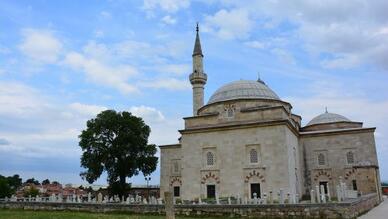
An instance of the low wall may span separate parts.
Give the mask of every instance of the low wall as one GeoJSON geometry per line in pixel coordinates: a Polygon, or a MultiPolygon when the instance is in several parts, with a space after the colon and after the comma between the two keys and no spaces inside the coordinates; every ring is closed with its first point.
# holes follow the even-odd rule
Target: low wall
{"type": "MultiPolygon", "coordinates": [[[[211,216],[234,217],[265,218],[342,218],[355,218],[359,215],[371,209],[379,203],[378,194],[369,194],[350,201],[339,203],[313,204],[283,204],[247,205],[175,205],[175,211],[177,215],[196,216],[211,216]]],[[[152,205],[138,204],[134,205],[120,204],[103,204],[81,203],[61,203],[39,202],[0,202],[0,209],[17,209],[34,210],[73,211],[100,212],[123,212],[139,214],[165,214],[164,205],[152,205]]]]}

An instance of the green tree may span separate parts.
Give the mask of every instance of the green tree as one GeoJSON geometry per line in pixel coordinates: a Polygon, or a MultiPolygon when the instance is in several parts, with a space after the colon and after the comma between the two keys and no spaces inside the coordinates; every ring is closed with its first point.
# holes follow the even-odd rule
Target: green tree
{"type": "Polygon", "coordinates": [[[12,194],[11,188],[8,183],[8,180],[4,177],[0,175],[0,198],[10,197],[12,194]]]}
{"type": "Polygon", "coordinates": [[[24,191],[24,197],[30,197],[28,196],[35,197],[38,195],[39,195],[39,190],[32,186],[24,191]]]}
{"type": "Polygon", "coordinates": [[[48,179],[46,179],[42,181],[42,185],[50,184],[50,180],[48,179]]]}
{"type": "Polygon", "coordinates": [[[11,187],[12,193],[15,193],[18,188],[22,185],[22,178],[17,174],[15,174],[15,175],[7,177],[7,180],[10,187],[11,187]]]}
{"type": "Polygon", "coordinates": [[[28,183],[36,185],[40,185],[39,181],[33,178],[29,178],[31,179],[27,179],[25,183],[28,183]]]}
{"type": "Polygon", "coordinates": [[[82,149],[83,153],[81,159],[81,166],[87,170],[79,174],[91,184],[98,179],[105,170],[108,176],[108,181],[112,192],[121,196],[126,194],[125,192],[129,185],[126,182],[126,178],[137,175],[141,172],[146,175],[152,173],[156,168],[158,158],[155,155],[157,150],[155,144],[148,144],[148,138],[151,130],[144,122],[141,118],[134,116],[128,112],[117,112],[113,110],[107,110],[98,114],[96,118],[87,121],[87,128],[81,132],[79,145],[82,149]]]}

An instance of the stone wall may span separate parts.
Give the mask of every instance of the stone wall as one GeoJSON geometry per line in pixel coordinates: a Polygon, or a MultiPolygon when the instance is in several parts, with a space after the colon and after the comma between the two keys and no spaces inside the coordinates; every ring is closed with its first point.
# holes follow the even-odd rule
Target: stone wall
{"type": "MultiPolygon", "coordinates": [[[[369,194],[348,202],[320,204],[289,204],[279,205],[280,204],[253,205],[176,205],[175,210],[176,214],[190,216],[209,216],[232,217],[267,218],[326,218],[330,219],[339,218],[355,218],[359,215],[371,209],[379,203],[377,194],[369,194]]],[[[164,205],[137,205],[115,204],[61,203],[27,202],[0,202],[0,209],[13,209],[36,210],[62,210],[75,211],[98,212],[122,212],[140,214],[164,214],[164,205]]]]}

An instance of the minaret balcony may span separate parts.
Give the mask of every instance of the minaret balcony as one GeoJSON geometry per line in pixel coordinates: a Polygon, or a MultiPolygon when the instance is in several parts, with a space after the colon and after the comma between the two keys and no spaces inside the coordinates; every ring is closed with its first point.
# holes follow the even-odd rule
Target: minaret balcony
{"type": "Polygon", "coordinates": [[[192,84],[196,84],[198,83],[205,84],[207,80],[207,74],[205,73],[198,73],[197,72],[190,74],[189,78],[191,83],[192,84]]]}

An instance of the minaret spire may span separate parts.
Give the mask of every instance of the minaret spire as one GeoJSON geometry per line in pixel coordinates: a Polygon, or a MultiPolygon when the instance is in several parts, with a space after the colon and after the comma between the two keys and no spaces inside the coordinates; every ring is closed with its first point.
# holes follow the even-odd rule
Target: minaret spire
{"type": "Polygon", "coordinates": [[[207,80],[207,76],[204,72],[203,65],[203,55],[200,41],[199,32],[199,26],[197,21],[196,30],[196,36],[194,48],[192,56],[193,62],[193,71],[190,75],[189,78],[193,88],[193,114],[194,116],[198,115],[198,109],[202,107],[204,104],[204,84],[205,86],[207,80]]]}
{"type": "Polygon", "coordinates": [[[201,55],[203,57],[201,46],[199,34],[199,26],[197,21],[196,30],[196,36],[194,48],[192,57],[193,56],[198,55],[201,55]]]}

